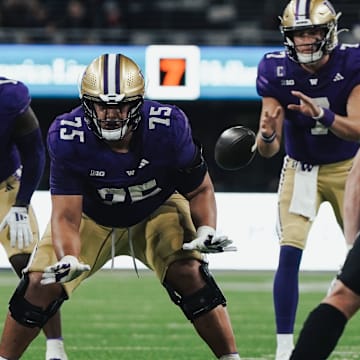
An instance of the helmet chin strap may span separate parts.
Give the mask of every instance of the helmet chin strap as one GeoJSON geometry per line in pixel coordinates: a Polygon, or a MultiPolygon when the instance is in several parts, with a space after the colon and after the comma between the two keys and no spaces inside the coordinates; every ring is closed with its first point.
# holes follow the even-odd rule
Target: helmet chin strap
{"type": "Polygon", "coordinates": [[[113,141],[122,140],[125,136],[127,133],[129,128],[127,124],[117,129],[109,130],[108,130],[101,128],[101,137],[105,140],[109,141],[113,141]]]}
{"type": "Polygon", "coordinates": [[[325,39],[321,40],[318,42],[317,51],[310,53],[302,53],[298,51],[296,51],[296,48],[294,43],[291,39],[290,37],[286,37],[286,42],[288,46],[292,47],[293,51],[297,54],[295,58],[293,53],[292,59],[300,64],[309,64],[314,63],[320,60],[325,55],[323,49],[325,46],[325,39]]]}
{"type": "Polygon", "coordinates": [[[318,51],[309,54],[305,54],[297,52],[297,54],[298,62],[301,64],[307,64],[316,62],[320,60],[323,56],[323,52],[322,50],[318,50],[318,51]]]}
{"type": "Polygon", "coordinates": [[[322,59],[322,58],[325,54],[323,50],[326,46],[327,36],[325,36],[322,40],[318,40],[314,45],[316,45],[317,50],[311,53],[305,53],[298,52],[296,51],[299,63],[304,64],[308,64],[317,62],[322,59]]]}
{"type": "Polygon", "coordinates": [[[130,131],[135,131],[141,118],[139,109],[144,101],[139,101],[135,107],[131,108],[126,119],[107,119],[103,120],[111,122],[115,121],[126,124],[118,128],[112,129],[104,129],[100,124],[101,120],[98,119],[96,112],[93,106],[89,105],[87,101],[83,101],[83,105],[88,119],[88,125],[91,130],[100,138],[109,141],[118,141],[123,139],[130,131]]]}

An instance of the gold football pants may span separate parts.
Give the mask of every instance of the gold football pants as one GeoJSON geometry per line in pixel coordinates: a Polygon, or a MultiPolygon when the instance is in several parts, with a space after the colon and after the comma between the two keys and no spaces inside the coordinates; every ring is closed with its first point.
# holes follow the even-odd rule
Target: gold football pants
{"type": "MultiPolygon", "coordinates": [[[[80,261],[91,266],[91,271],[84,273],[72,281],[63,285],[68,295],[85,279],[97,271],[114,256],[125,255],[133,256],[156,273],[159,279],[163,281],[169,264],[177,260],[188,258],[204,260],[203,255],[196,251],[182,251],[182,244],[195,238],[196,233],[191,218],[188,201],[179,194],[173,194],[168,200],[149,216],[139,223],[127,228],[112,228],[99,225],[83,213],[80,229],[81,245],[80,261]]],[[[43,271],[44,267],[57,263],[57,259],[52,245],[50,224],[49,223],[40,243],[28,271],[43,271]]]]}

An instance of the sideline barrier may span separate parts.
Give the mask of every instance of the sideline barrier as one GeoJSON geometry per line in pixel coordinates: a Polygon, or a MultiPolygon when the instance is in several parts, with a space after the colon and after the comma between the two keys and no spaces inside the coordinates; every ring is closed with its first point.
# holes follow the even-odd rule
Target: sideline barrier
{"type": "MultiPolygon", "coordinates": [[[[242,270],[275,270],[277,265],[279,248],[275,230],[276,218],[276,207],[277,195],[272,193],[216,193],[218,208],[218,232],[228,236],[233,240],[239,251],[220,254],[208,254],[211,269],[242,270]]],[[[301,266],[301,270],[327,270],[336,271],[345,259],[346,251],[345,242],[340,229],[336,223],[332,209],[328,203],[324,203],[321,207],[317,218],[314,223],[309,235],[307,247],[304,252],[301,266]]],[[[51,208],[50,195],[48,191],[37,191],[33,197],[32,203],[38,218],[40,231],[42,235],[50,216],[51,208]]],[[[133,268],[132,258],[125,256],[115,258],[114,267],[124,269],[133,268]]],[[[2,247],[0,247],[0,268],[6,268],[10,267],[7,257],[2,247]]],[[[138,261],[137,265],[140,269],[145,267],[138,261]]],[[[105,265],[106,269],[111,267],[111,261],[105,265]]]]}

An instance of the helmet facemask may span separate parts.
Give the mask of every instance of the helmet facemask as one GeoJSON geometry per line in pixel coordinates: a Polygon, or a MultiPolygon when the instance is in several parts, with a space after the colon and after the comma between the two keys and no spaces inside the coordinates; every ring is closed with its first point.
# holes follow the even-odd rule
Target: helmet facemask
{"type": "Polygon", "coordinates": [[[141,107],[143,103],[144,89],[144,80],[140,69],[134,61],[121,54],[105,54],[95,59],[86,69],[82,78],[80,86],[80,95],[87,125],[99,138],[109,141],[114,141],[121,140],[131,131],[136,129],[141,118],[141,107]],[[95,104],[98,104],[105,109],[111,107],[115,108],[130,104],[129,110],[125,119],[112,117],[104,119],[99,117],[97,113],[95,104]]]}
{"type": "Polygon", "coordinates": [[[129,110],[128,115],[125,119],[117,118],[111,118],[99,119],[95,107],[95,102],[104,106],[120,106],[121,104],[125,104],[128,102],[121,102],[116,104],[94,101],[83,96],[82,102],[85,114],[85,120],[90,130],[91,130],[100,138],[109,141],[115,141],[123,139],[129,131],[133,131],[137,128],[138,124],[141,119],[140,109],[143,102],[142,97],[135,101],[131,101],[132,105],[129,110]]]}

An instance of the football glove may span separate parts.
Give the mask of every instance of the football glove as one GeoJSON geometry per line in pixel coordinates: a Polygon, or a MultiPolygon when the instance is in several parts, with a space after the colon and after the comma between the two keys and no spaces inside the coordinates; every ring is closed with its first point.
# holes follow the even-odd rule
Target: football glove
{"type": "Polygon", "coordinates": [[[28,208],[24,206],[12,206],[8,213],[2,221],[0,225],[0,232],[8,225],[10,234],[10,243],[11,247],[17,247],[21,249],[25,248],[30,245],[33,240],[33,236],[30,224],[28,212],[28,208]]]}
{"type": "Polygon", "coordinates": [[[63,283],[68,282],[76,278],[86,271],[88,271],[92,268],[87,264],[79,263],[78,259],[74,256],[70,255],[67,255],[63,257],[62,256],[61,260],[54,264],[45,268],[42,277],[41,284],[44,285],[55,283],[63,283]]]}
{"type": "Polygon", "coordinates": [[[216,230],[209,226],[200,226],[197,230],[197,237],[189,243],[184,243],[182,248],[185,250],[197,250],[203,253],[218,253],[228,251],[235,251],[238,249],[234,246],[229,246],[234,242],[226,236],[216,236],[216,230]]]}

